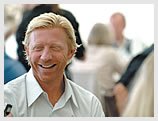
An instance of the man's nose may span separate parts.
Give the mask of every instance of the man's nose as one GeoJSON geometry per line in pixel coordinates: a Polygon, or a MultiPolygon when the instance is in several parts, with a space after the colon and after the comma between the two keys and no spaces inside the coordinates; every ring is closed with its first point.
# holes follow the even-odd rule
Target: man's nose
{"type": "Polygon", "coordinates": [[[45,49],[44,49],[41,55],[40,59],[45,62],[46,62],[52,59],[52,52],[47,48],[45,49]]]}

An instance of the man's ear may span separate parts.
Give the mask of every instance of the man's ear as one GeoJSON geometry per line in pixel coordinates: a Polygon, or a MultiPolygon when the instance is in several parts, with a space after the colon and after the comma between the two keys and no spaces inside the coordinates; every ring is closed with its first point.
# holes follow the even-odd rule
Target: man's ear
{"type": "Polygon", "coordinates": [[[29,55],[29,51],[27,47],[25,46],[24,46],[27,58],[29,55]]]}
{"type": "Polygon", "coordinates": [[[70,60],[75,53],[75,50],[77,49],[72,49],[70,52],[68,57],[69,57],[70,60]]]}

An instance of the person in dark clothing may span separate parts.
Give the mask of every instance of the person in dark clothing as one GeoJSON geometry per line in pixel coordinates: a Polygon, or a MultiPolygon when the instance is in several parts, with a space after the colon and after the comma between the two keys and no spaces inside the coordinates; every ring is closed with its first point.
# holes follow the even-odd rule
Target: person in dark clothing
{"type": "Polygon", "coordinates": [[[147,56],[152,52],[154,48],[154,44],[153,44],[148,48],[144,50],[144,51],[133,58],[130,62],[126,70],[117,83],[122,83],[125,87],[129,88],[129,86],[131,82],[131,81],[133,78],[135,74],[142,64],[147,56]]]}
{"type": "Polygon", "coordinates": [[[153,44],[148,48],[144,50],[144,51],[133,58],[130,62],[127,68],[124,73],[121,77],[117,82],[114,88],[114,92],[116,99],[117,106],[120,114],[121,114],[125,107],[128,99],[128,95],[130,91],[130,88],[132,84],[134,78],[137,72],[143,63],[144,61],[148,56],[154,49],[154,44],[153,44]]]}
{"type": "Polygon", "coordinates": [[[15,60],[8,56],[6,52],[4,52],[4,84],[5,84],[14,79],[24,74],[25,72],[26,74],[26,69],[24,67],[20,62],[15,60]]]}
{"type": "MultiPolygon", "coordinates": [[[[25,34],[27,27],[27,26],[32,19],[37,16],[43,13],[46,13],[53,12],[53,13],[61,15],[67,18],[71,23],[75,31],[76,41],[78,45],[81,45],[77,50],[75,54],[75,56],[76,58],[81,60],[84,59],[85,55],[84,57],[85,48],[82,43],[80,35],[78,28],[79,28],[79,25],[72,13],[66,10],[60,9],[58,5],[59,4],[42,4],[40,5],[35,7],[31,10],[24,13],[22,21],[17,30],[16,35],[16,40],[18,44],[18,48],[17,51],[19,59],[20,62],[24,64],[24,65],[27,70],[27,72],[30,68],[30,67],[25,59],[24,48],[23,42],[25,34]]],[[[68,71],[66,67],[65,72],[69,79],[71,78],[69,73],[67,71],[68,71]]]]}

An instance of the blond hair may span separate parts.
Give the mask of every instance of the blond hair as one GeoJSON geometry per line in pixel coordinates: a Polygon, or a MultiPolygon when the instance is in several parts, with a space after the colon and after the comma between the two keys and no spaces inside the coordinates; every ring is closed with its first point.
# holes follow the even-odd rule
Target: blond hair
{"type": "Polygon", "coordinates": [[[91,45],[112,45],[112,44],[114,41],[114,34],[113,32],[111,27],[110,29],[110,25],[108,25],[100,23],[96,23],[93,27],[89,35],[88,40],[88,44],[91,45]]]}
{"type": "Polygon", "coordinates": [[[15,33],[20,21],[21,21],[22,15],[22,6],[18,4],[5,4],[4,7],[4,29],[5,41],[11,34],[15,33]]]}
{"type": "MultiPolygon", "coordinates": [[[[27,48],[29,46],[30,40],[29,38],[31,33],[32,32],[37,29],[42,28],[51,28],[58,27],[63,28],[67,35],[68,41],[69,51],[72,50],[76,50],[79,45],[77,45],[76,40],[75,33],[73,28],[71,24],[65,17],[58,15],[55,14],[51,12],[49,13],[45,13],[32,19],[27,28],[26,34],[25,35],[24,44],[27,48]]],[[[28,63],[29,65],[28,56],[27,58],[26,53],[25,51],[26,61],[27,59],[28,63]]],[[[67,62],[69,63],[71,59],[67,62]]]]}
{"type": "Polygon", "coordinates": [[[129,99],[129,101],[124,112],[122,116],[139,117],[153,117],[154,115],[154,52],[152,52],[147,58],[143,64],[140,71],[138,78],[137,77],[136,82],[131,93],[131,95],[129,99]]]}
{"type": "Polygon", "coordinates": [[[51,13],[46,13],[42,14],[39,16],[34,18],[29,24],[27,28],[26,35],[25,33],[24,45],[28,47],[30,40],[29,38],[31,33],[32,32],[37,29],[40,28],[47,28],[60,27],[64,29],[68,37],[69,43],[70,50],[71,49],[76,49],[78,45],[77,46],[75,35],[74,30],[71,24],[65,17],[58,15],[55,14],[50,12],[51,13]]]}

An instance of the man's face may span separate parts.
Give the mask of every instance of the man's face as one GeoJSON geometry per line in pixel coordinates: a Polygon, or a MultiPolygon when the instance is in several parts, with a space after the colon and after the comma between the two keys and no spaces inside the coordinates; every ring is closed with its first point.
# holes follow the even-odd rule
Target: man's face
{"type": "Polygon", "coordinates": [[[65,32],[62,28],[56,27],[54,28],[43,28],[34,30],[30,35],[30,39],[29,48],[25,47],[27,55],[35,77],[38,81],[47,82],[53,81],[57,80],[63,76],[63,73],[66,65],[69,59],[72,57],[73,53],[69,52],[68,45],[68,41],[67,36],[65,32]]]}
{"type": "Polygon", "coordinates": [[[117,35],[118,34],[122,34],[123,30],[125,26],[121,16],[118,15],[112,18],[111,19],[111,23],[114,28],[114,29],[117,35]]]}

